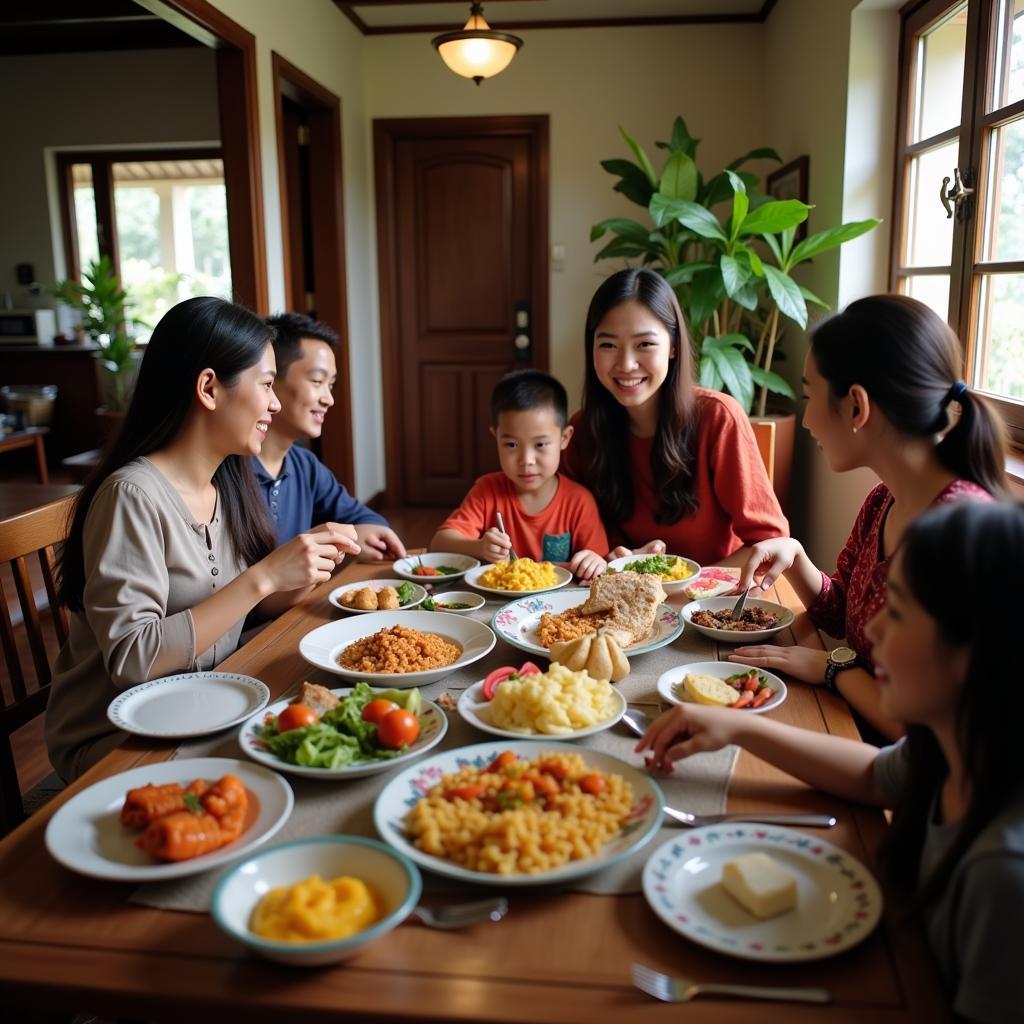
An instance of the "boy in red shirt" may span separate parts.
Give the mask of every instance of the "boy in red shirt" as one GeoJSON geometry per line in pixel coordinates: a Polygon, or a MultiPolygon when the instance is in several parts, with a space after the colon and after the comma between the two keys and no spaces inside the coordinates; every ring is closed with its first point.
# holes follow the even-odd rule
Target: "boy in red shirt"
{"type": "Polygon", "coordinates": [[[608,542],[594,499],[588,490],[558,473],[561,454],[568,444],[574,430],[568,423],[567,395],[563,386],[552,376],[532,369],[510,373],[497,384],[492,396],[492,435],[496,438],[502,471],[480,476],[456,511],[449,516],[431,541],[430,549],[463,553],[484,561],[499,562],[507,559],[511,547],[518,556],[563,563],[581,580],[588,580],[604,571],[608,542]],[[507,533],[497,527],[497,514],[502,513],[507,533]]]}

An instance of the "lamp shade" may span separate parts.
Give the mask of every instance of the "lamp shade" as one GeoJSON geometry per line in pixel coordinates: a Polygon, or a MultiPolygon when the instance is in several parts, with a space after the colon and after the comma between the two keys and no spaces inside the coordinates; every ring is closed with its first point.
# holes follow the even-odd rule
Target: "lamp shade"
{"type": "Polygon", "coordinates": [[[478,86],[483,79],[493,77],[508,67],[523,41],[518,37],[507,33],[493,31],[483,17],[481,4],[473,3],[470,16],[462,31],[446,33],[433,38],[432,43],[449,69],[461,76],[473,79],[478,86]]]}

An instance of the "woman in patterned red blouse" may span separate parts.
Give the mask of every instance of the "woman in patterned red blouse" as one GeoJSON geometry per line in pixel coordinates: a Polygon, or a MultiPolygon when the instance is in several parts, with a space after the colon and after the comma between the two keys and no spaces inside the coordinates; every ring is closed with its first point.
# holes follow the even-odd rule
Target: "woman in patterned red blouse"
{"type": "Polygon", "coordinates": [[[882,479],[865,500],[832,576],[818,570],[795,538],[774,538],[754,545],[739,584],[769,586],[785,572],[816,626],[835,637],[845,636],[852,652],[842,649],[833,654],[802,647],[751,646],[736,649],[733,660],[783,670],[800,680],[827,685],[849,701],[866,736],[895,738],[904,732],[901,724],[883,715],[865,626],[883,605],[890,560],[901,544],[906,527],[930,507],[961,498],[988,500],[1005,492],[1005,442],[1001,422],[985,400],[968,389],[958,376],[963,357],[957,336],[939,316],[917,300],[897,295],[876,295],[855,302],[816,328],[805,362],[803,384],[807,404],[803,421],[836,473],[867,466],[882,479]]]}

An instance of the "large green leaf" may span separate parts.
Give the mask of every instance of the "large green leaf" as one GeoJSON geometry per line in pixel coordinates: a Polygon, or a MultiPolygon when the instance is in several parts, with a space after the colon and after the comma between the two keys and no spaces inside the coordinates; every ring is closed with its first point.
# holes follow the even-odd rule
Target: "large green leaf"
{"type": "Polygon", "coordinates": [[[717,308],[724,294],[724,290],[720,271],[716,268],[695,275],[690,289],[689,307],[687,311],[691,326],[696,327],[704,323],[717,308]]]}
{"type": "Polygon", "coordinates": [[[725,389],[749,412],[752,407],[755,389],[750,365],[739,350],[733,347],[707,347],[706,351],[722,379],[725,389]]]}
{"type": "Polygon", "coordinates": [[[611,231],[623,238],[638,244],[647,244],[651,242],[651,233],[649,228],[639,222],[626,218],[609,218],[591,227],[590,240],[595,241],[602,237],[606,232],[611,231]]]}
{"type": "Polygon", "coordinates": [[[642,146],[620,125],[619,128],[620,133],[633,152],[641,168],[648,179],[652,187],[656,188],[658,184],[658,178],[653,166],[642,146]]]}
{"type": "Polygon", "coordinates": [[[696,166],[691,158],[684,152],[678,151],[672,153],[666,163],[662,172],[659,189],[660,193],[670,198],[691,201],[695,199],[697,188],[697,173],[696,166]]]}
{"type": "Polygon", "coordinates": [[[751,365],[749,370],[756,385],[766,387],[770,391],[791,399],[795,399],[795,394],[787,381],[775,372],[765,370],[759,366],[751,365]]]}
{"type": "Polygon", "coordinates": [[[675,219],[694,232],[704,238],[712,239],[725,243],[727,238],[721,225],[717,219],[709,210],[697,203],[665,197],[656,192],[651,199],[649,209],[656,226],[660,227],[670,220],[675,219]]]}
{"type": "Polygon", "coordinates": [[[684,152],[693,159],[700,140],[691,136],[685,121],[681,116],[677,116],[674,120],[671,144],[673,150],[684,152]]]}
{"type": "Polygon", "coordinates": [[[702,347],[705,346],[709,348],[743,348],[754,354],[755,349],[753,343],[745,335],[738,333],[729,333],[713,338],[707,337],[703,340],[702,347]]]}
{"type": "Polygon", "coordinates": [[[809,289],[801,285],[799,287],[801,293],[806,300],[823,308],[829,308],[829,304],[824,301],[809,289]]]}
{"type": "Polygon", "coordinates": [[[851,222],[810,235],[799,243],[792,252],[790,262],[792,266],[839,246],[875,228],[881,222],[875,218],[861,221],[851,222]]]}
{"type": "Polygon", "coordinates": [[[705,270],[714,269],[716,264],[704,261],[697,261],[662,270],[662,275],[668,283],[674,286],[691,282],[695,274],[705,270]]]}
{"type": "Polygon", "coordinates": [[[619,176],[621,180],[614,186],[614,190],[619,192],[635,203],[646,208],[655,189],[640,167],[624,159],[601,160],[601,165],[608,173],[619,176]]]}
{"type": "Polygon", "coordinates": [[[774,235],[769,233],[762,236],[763,240],[768,246],[779,265],[783,264],[783,259],[781,250],[778,239],[774,235]]]}
{"type": "Polygon", "coordinates": [[[807,320],[807,310],[804,298],[800,291],[799,287],[793,279],[774,266],[766,264],[764,268],[769,289],[772,296],[779,308],[780,312],[796,322],[802,328],[806,326],[807,320]]]}
{"type": "Polygon", "coordinates": [[[743,234],[764,234],[780,232],[786,228],[800,223],[806,220],[809,206],[797,200],[771,200],[762,204],[750,212],[743,226],[743,234]]]}
{"type": "Polygon", "coordinates": [[[756,251],[742,243],[737,243],[733,251],[736,257],[746,262],[749,266],[753,274],[759,277],[764,277],[763,263],[760,257],[756,251]]]}
{"type": "Polygon", "coordinates": [[[752,273],[750,269],[735,258],[724,254],[719,262],[725,291],[733,299],[737,294],[750,279],[752,273]]]}
{"type": "Polygon", "coordinates": [[[649,247],[644,247],[625,239],[615,238],[595,254],[594,261],[596,262],[602,259],[621,257],[628,258],[645,255],[650,252],[649,247]]]}
{"type": "Polygon", "coordinates": [[[760,282],[756,278],[752,277],[741,289],[740,288],[732,298],[740,305],[748,310],[752,311],[757,308],[759,295],[760,282]]]}
{"type": "Polygon", "coordinates": [[[760,147],[752,150],[731,162],[728,166],[728,170],[735,170],[748,161],[754,159],[772,159],[779,163],[782,162],[781,158],[774,149],[767,147],[760,147]]]}
{"type": "Polygon", "coordinates": [[[699,371],[699,382],[700,386],[717,391],[723,390],[723,382],[714,362],[710,355],[703,355],[700,360],[699,371]]]}

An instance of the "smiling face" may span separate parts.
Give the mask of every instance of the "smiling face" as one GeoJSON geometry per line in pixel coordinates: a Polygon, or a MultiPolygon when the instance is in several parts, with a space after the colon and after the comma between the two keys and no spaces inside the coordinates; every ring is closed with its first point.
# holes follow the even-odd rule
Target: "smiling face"
{"type": "Polygon", "coordinates": [[[866,635],[873,645],[872,654],[876,677],[881,687],[881,710],[886,716],[902,722],[935,726],[955,718],[959,704],[959,696],[967,676],[969,656],[968,648],[949,645],[942,639],[934,621],[913,597],[902,573],[902,559],[898,554],[890,567],[885,604],[867,626],[866,635]]]}
{"type": "Polygon", "coordinates": [[[674,342],[662,321],[640,302],[631,300],[614,307],[598,323],[593,340],[593,365],[598,380],[630,414],[657,408],[658,392],[667,377],[674,354],[674,342]]]}
{"type": "Polygon", "coordinates": [[[224,388],[222,401],[217,404],[217,419],[226,454],[259,455],[273,416],[280,408],[274,389],[276,363],[273,348],[269,343],[259,361],[242,372],[233,386],[224,388]]]}
{"type": "Polygon", "coordinates": [[[857,434],[853,432],[852,409],[854,400],[848,395],[837,401],[832,398],[828,380],[819,373],[813,353],[809,351],[805,357],[802,384],[806,404],[802,423],[820,447],[833,472],[844,472],[864,464],[859,457],[860,447],[857,434]]]}
{"type": "Polygon", "coordinates": [[[276,381],[275,390],[281,404],[281,411],[274,416],[273,429],[292,440],[320,437],[325,416],[334,403],[332,391],[337,378],[337,369],[334,353],[331,347],[323,341],[307,338],[300,342],[301,356],[289,364],[283,376],[276,381]]]}
{"type": "Polygon", "coordinates": [[[517,411],[507,410],[500,413],[496,427],[490,428],[497,441],[499,458],[502,470],[519,492],[536,493],[555,477],[559,467],[561,451],[567,446],[572,434],[572,427],[561,427],[553,409],[547,406],[517,411]]]}

